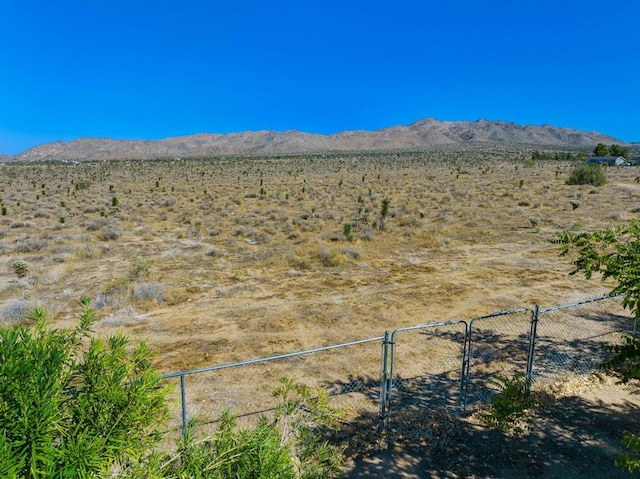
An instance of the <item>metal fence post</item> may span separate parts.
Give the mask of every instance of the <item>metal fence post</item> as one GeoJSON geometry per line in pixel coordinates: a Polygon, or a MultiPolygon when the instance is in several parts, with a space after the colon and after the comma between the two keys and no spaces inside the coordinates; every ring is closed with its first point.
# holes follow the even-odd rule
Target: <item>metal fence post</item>
{"type": "Polygon", "coordinates": [[[469,358],[467,354],[467,342],[469,339],[469,325],[464,321],[465,328],[462,359],[461,370],[460,388],[459,393],[458,402],[457,406],[458,414],[466,410],[466,372],[468,368],[468,364],[469,358]]]}
{"type": "Polygon", "coordinates": [[[462,378],[463,385],[461,389],[461,405],[462,413],[466,411],[467,404],[468,388],[470,372],[471,347],[472,335],[472,329],[474,321],[472,318],[466,329],[463,347],[463,355],[462,378]]]}
{"type": "Polygon", "coordinates": [[[530,390],[531,383],[533,376],[533,368],[534,364],[535,348],[537,336],[537,327],[539,316],[539,305],[535,305],[535,307],[532,313],[531,322],[530,334],[529,341],[529,349],[528,353],[526,374],[525,389],[526,394],[529,394],[530,390]]]}
{"type": "Polygon", "coordinates": [[[183,439],[187,440],[187,433],[188,435],[187,426],[186,400],[185,385],[185,375],[180,373],[181,402],[182,424],[183,439]]]}
{"type": "Polygon", "coordinates": [[[389,345],[389,332],[385,331],[382,343],[381,373],[380,382],[380,418],[379,431],[383,432],[385,428],[385,421],[387,413],[387,399],[388,363],[389,353],[388,349],[389,345]]]}

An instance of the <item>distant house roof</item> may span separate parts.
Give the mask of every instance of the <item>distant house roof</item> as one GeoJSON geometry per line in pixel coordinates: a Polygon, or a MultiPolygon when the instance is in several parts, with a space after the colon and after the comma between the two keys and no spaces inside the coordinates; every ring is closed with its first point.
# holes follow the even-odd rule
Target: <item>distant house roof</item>
{"type": "Polygon", "coordinates": [[[589,164],[606,164],[612,166],[618,166],[626,163],[625,158],[621,156],[594,156],[586,158],[585,162],[589,164]]]}

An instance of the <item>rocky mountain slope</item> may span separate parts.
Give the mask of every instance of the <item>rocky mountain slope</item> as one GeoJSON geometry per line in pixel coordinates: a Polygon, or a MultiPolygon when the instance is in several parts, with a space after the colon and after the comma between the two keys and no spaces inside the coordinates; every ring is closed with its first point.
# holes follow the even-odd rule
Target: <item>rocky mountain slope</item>
{"type": "Polygon", "coordinates": [[[248,131],[239,133],[221,134],[206,133],[160,140],[123,140],[84,138],[68,142],[59,141],[41,145],[9,158],[8,161],[42,161],[65,160],[85,161],[119,159],[142,159],[246,155],[307,154],[326,152],[403,151],[418,151],[441,145],[474,144],[529,145],[534,146],[592,148],[598,143],[623,144],[620,140],[597,132],[588,132],[546,125],[542,126],[523,125],[500,121],[439,121],[433,118],[426,118],[405,126],[396,126],[374,131],[346,131],[329,135],[313,134],[292,130],[283,132],[273,131],[248,131]]]}

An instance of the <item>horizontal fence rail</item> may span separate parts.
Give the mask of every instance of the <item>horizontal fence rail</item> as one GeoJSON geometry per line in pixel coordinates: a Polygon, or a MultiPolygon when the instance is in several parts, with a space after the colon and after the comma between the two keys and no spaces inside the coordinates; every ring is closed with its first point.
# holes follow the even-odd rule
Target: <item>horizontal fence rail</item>
{"type": "Polygon", "coordinates": [[[495,378],[520,373],[542,385],[570,374],[584,374],[597,369],[605,357],[606,346],[619,342],[623,334],[636,334],[637,323],[623,307],[621,296],[601,296],[592,299],[546,308],[535,307],[501,311],[468,320],[434,322],[387,331],[380,336],[340,344],[245,361],[165,374],[164,380],[179,380],[180,427],[186,436],[190,419],[198,419],[200,424],[213,425],[222,412],[229,410],[239,418],[250,422],[259,416],[272,414],[278,404],[272,393],[282,376],[327,391],[331,405],[344,411],[346,428],[357,434],[363,427],[381,430],[402,427],[405,415],[419,413],[423,418],[443,409],[457,413],[485,401],[498,392],[495,378]]]}
{"type": "Polygon", "coordinates": [[[384,336],[268,357],[163,375],[165,379],[180,378],[180,398],[182,431],[186,435],[189,418],[199,418],[201,423],[213,423],[222,412],[229,410],[240,418],[249,418],[272,413],[277,403],[271,392],[277,387],[279,379],[286,376],[304,384],[328,391],[331,405],[352,414],[367,412],[373,417],[378,418],[380,399],[380,383],[381,346],[384,336]],[[198,376],[198,381],[192,381],[187,389],[187,376],[198,376]]]}

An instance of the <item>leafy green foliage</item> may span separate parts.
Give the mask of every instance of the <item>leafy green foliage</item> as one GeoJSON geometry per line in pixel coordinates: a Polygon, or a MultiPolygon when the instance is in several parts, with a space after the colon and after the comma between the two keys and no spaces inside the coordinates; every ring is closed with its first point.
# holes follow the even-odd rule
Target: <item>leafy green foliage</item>
{"type": "Polygon", "coordinates": [[[281,443],[287,449],[297,465],[299,477],[307,479],[336,477],[342,462],[342,449],[332,445],[323,437],[323,433],[337,429],[339,425],[340,413],[328,405],[328,394],[324,390],[313,391],[306,385],[296,383],[288,378],[281,378],[279,387],[274,391],[274,396],[279,398],[280,402],[276,409],[276,425],[280,433],[281,443]]]}
{"type": "Polygon", "coordinates": [[[190,432],[180,444],[175,455],[158,455],[156,461],[149,461],[143,468],[139,467],[132,475],[136,477],[164,477],[216,479],[249,477],[262,478],[276,477],[285,479],[296,478],[294,467],[286,449],[281,447],[280,438],[275,428],[268,424],[266,419],[262,417],[255,428],[243,429],[238,427],[236,419],[228,413],[221,415],[219,429],[211,436],[203,440],[196,440],[193,432],[195,428],[191,427],[190,432]]]}
{"type": "Polygon", "coordinates": [[[570,185],[583,185],[587,184],[595,186],[603,186],[606,182],[606,175],[602,166],[598,164],[580,164],[573,169],[567,182],[570,185]]]}
{"type": "Polygon", "coordinates": [[[578,161],[584,156],[583,154],[567,152],[541,152],[534,150],[531,155],[531,160],[535,161],[542,160],[568,161],[578,161]]]}
{"type": "Polygon", "coordinates": [[[640,470],[640,436],[639,436],[628,431],[624,431],[622,440],[626,450],[622,452],[620,457],[615,462],[616,466],[626,468],[630,473],[636,470],[640,470]]]}
{"type": "Polygon", "coordinates": [[[599,142],[595,148],[594,147],[593,155],[596,156],[609,156],[610,154],[609,148],[608,148],[606,144],[600,143],[599,142]]]}
{"type": "Polygon", "coordinates": [[[533,419],[530,413],[532,408],[536,406],[538,402],[535,396],[529,393],[530,382],[525,378],[524,374],[518,372],[511,377],[501,376],[496,377],[496,385],[500,389],[500,393],[490,398],[487,409],[481,415],[481,419],[488,425],[499,429],[504,432],[519,435],[531,429],[533,423],[533,419]]]}
{"type": "Polygon", "coordinates": [[[629,149],[616,144],[612,144],[609,150],[611,155],[614,156],[621,156],[625,158],[629,157],[629,149]]]}
{"type": "Polygon", "coordinates": [[[621,156],[626,158],[629,154],[629,150],[617,144],[612,144],[609,148],[606,144],[598,143],[593,152],[593,156],[621,156]]]}
{"type": "Polygon", "coordinates": [[[608,347],[609,351],[614,355],[602,365],[606,369],[611,369],[620,372],[622,375],[621,382],[626,383],[632,379],[636,379],[640,378],[640,336],[636,335],[627,335],[622,337],[622,343],[608,347]]]}
{"type": "Polygon", "coordinates": [[[213,435],[197,441],[191,427],[174,454],[158,450],[167,416],[166,398],[167,389],[151,366],[151,353],[145,343],[130,345],[126,335],[116,334],[104,340],[89,337],[95,316],[86,297],[78,326],[71,331],[50,328],[45,309],[35,308],[29,318],[36,322],[33,328],[20,325],[0,329],[0,478],[88,478],[110,476],[116,471],[124,477],[139,478],[274,478],[309,479],[338,477],[342,466],[343,448],[329,444],[325,436],[339,426],[339,413],[329,406],[326,392],[316,390],[283,378],[273,395],[279,399],[272,421],[263,416],[253,428],[240,428],[235,418],[228,413],[221,415],[219,428],[213,435]]]}
{"type": "Polygon", "coordinates": [[[93,339],[83,353],[83,340],[88,336],[95,317],[87,299],[83,299],[83,312],[77,328],[72,331],[52,329],[47,322],[47,314],[42,308],[36,308],[29,317],[35,321],[35,329],[30,329],[21,325],[0,329],[0,476],[5,477],[92,477],[96,474],[108,470],[117,462],[142,458],[152,450],[161,438],[160,431],[167,413],[165,404],[166,390],[161,384],[161,378],[151,368],[151,354],[144,343],[130,349],[125,335],[117,334],[105,340],[93,339]]]}
{"type": "MultiPolygon", "coordinates": [[[[574,249],[577,253],[577,259],[573,262],[575,269],[570,274],[582,273],[589,280],[595,272],[601,274],[603,280],[610,278],[617,282],[610,295],[623,295],[623,307],[630,310],[637,324],[640,317],[640,220],[634,219],[627,224],[593,232],[573,233],[567,231],[560,233],[554,242],[561,245],[561,255],[566,255],[574,249]]],[[[609,348],[614,355],[603,364],[603,368],[617,370],[621,375],[621,382],[626,383],[633,379],[640,379],[640,335],[635,333],[623,336],[622,343],[609,348]]],[[[630,470],[640,469],[640,437],[630,432],[626,432],[623,441],[627,449],[615,463],[630,470]]]]}
{"type": "Polygon", "coordinates": [[[212,436],[199,440],[194,436],[195,425],[191,424],[187,437],[180,441],[175,454],[155,453],[143,464],[133,464],[128,472],[130,477],[139,478],[159,477],[217,479],[256,478],[307,479],[340,477],[342,464],[342,448],[330,445],[323,437],[323,433],[334,429],[338,424],[339,414],[328,405],[326,392],[313,390],[284,377],[274,394],[280,400],[273,421],[261,416],[256,426],[249,428],[241,428],[234,417],[228,412],[220,416],[218,429],[212,436]]]}
{"type": "Polygon", "coordinates": [[[618,226],[593,232],[561,232],[553,242],[561,245],[560,255],[564,256],[573,250],[577,252],[577,257],[573,262],[575,269],[569,274],[583,273],[586,279],[590,279],[594,273],[600,273],[603,281],[612,278],[617,282],[610,295],[624,294],[623,306],[631,311],[635,318],[640,318],[640,220],[634,219],[628,224],[618,226]]]}

